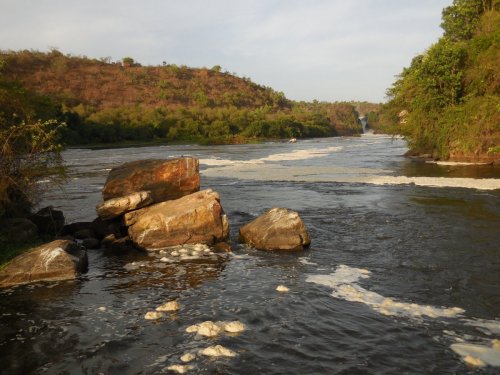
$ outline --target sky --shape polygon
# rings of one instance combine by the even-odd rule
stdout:
[[[288,98],[295,100],[346,101],[355,100],[377,102],[385,101],[385,91],[413,57],[423,52],[443,34],[439,26],[442,8],[451,5],[451,0],[143,0],[0,0],[0,50],[32,49],[46,51],[54,47],[66,54],[86,56],[92,58],[111,57],[113,62],[129,55],[143,65],[159,65],[163,63],[201,67],[221,66],[225,70],[285,93]]]

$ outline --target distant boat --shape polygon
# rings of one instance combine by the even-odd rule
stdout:
[[[287,142],[290,143],[296,143],[297,141],[297,139],[296,138],[292,138]]]

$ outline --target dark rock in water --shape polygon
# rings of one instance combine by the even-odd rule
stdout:
[[[90,227],[95,234],[95,237],[101,240],[107,236],[112,234],[118,237],[122,237],[122,236],[127,234],[126,228],[122,226],[121,219],[109,220],[103,220],[98,217],[91,223]]]
[[[173,199],[177,199],[186,195],[199,191],[200,186],[199,163],[198,159],[193,157],[182,157],[180,158],[165,160],[154,159],[142,160],[126,163],[118,167],[112,169],[109,174],[103,190],[103,197],[105,201],[114,198],[122,197],[140,191],[151,191],[152,197],[155,203]]]
[[[2,232],[4,233],[8,240],[18,242],[24,242],[32,240],[38,238],[38,227],[30,220],[26,218],[14,218],[12,219],[7,219],[3,220],[1,224],[2,228]]]
[[[106,248],[116,250],[126,250],[135,249],[135,247],[133,241],[127,236],[119,238],[118,238],[113,234],[111,234],[107,236],[102,240],[101,245],[105,247]]]
[[[63,226],[62,231],[62,235],[69,235],[74,236],[75,233],[81,230],[88,229],[90,229],[92,222],[76,222],[69,224]]]
[[[44,208],[43,208],[36,213],[31,215],[29,218],[38,228],[39,234],[44,235],[56,236],[56,235],[60,234],[64,226],[65,220],[64,215],[62,211],[53,209],[53,207],[49,206]]]
[[[79,273],[86,271],[88,264],[87,253],[74,242],[66,240],[57,240],[32,249],[20,255],[12,260],[0,273],[0,287],[4,287],[40,281],[51,281],[72,279],[76,278]]]
[[[100,248],[100,242],[97,238],[89,237],[91,238],[86,238],[82,240],[82,246],[83,246],[88,249],[96,249]]]
[[[126,214],[124,219],[129,227],[128,232],[131,239],[142,249],[153,250],[176,245],[201,243],[212,244],[223,241],[228,237],[229,229],[227,218],[223,211],[218,194],[210,189],[207,189],[178,199],[157,204]]]
[[[83,239],[95,237],[95,233],[89,228],[85,229],[81,229],[74,233],[73,236],[77,239]]]
[[[240,228],[240,241],[249,244],[254,247],[261,250],[302,250],[310,245],[310,238],[303,222],[297,212],[283,208],[273,208],[249,223]]]
[[[96,211],[99,217],[104,220],[108,220],[113,219],[127,212],[147,206],[153,203],[151,192],[147,191],[140,191],[121,197],[111,199],[104,202],[96,206]]]

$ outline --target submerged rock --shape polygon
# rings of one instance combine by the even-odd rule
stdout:
[[[96,206],[96,211],[98,216],[103,220],[109,220],[118,217],[123,214],[130,211],[147,206],[153,203],[151,192],[147,191],[138,191],[125,196],[121,197],[114,198],[107,200],[100,204]]]
[[[132,193],[146,190],[151,192],[154,202],[160,202],[173,199],[177,199],[183,196],[199,191],[200,186],[199,163],[198,159],[193,157],[183,157],[175,159],[163,160],[156,159],[140,160],[126,163],[118,167],[112,169],[109,174],[102,192],[104,200],[125,196]]]
[[[241,241],[261,250],[302,250],[310,245],[310,238],[303,222],[297,212],[283,208],[273,208],[249,223],[240,228],[240,241]]]
[[[94,238],[90,237],[92,238],[86,238],[82,240],[82,246],[83,246],[88,249],[98,249],[100,246],[100,242],[98,239]]]
[[[88,264],[87,253],[73,241],[65,240],[56,240],[32,249],[20,255],[12,260],[0,273],[0,287],[29,283],[39,281],[55,281],[60,280],[75,279],[80,272],[86,271]]]
[[[166,247],[185,244],[211,244],[225,240],[228,236],[228,230],[227,219],[220,204],[219,195],[210,188],[178,199],[157,204],[126,214],[125,221],[129,227],[128,232],[130,237],[139,247],[149,250],[158,250]],[[182,249],[178,252],[182,254]]]
[[[200,351],[200,354],[207,356],[214,357],[234,357],[238,354],[231,350],[220,345],[214,345],[216,346],[211,346],[204,349]]]
[[[111,234],[107,236],[101,241],[101,245],[105,247],[106,248],[119,251],[125,251],[129,250],[134,249],[134,245],[133,243],[128,236],[118,238],[113,234]]]

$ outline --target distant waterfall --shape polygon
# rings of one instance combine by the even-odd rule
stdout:
[[[373,133],[373,130],[369,128],[368,123],[367,117],[365,116],[361,117],[359,117],[359,120],[362,126],[362,130],[364,134],[369,133]]]

